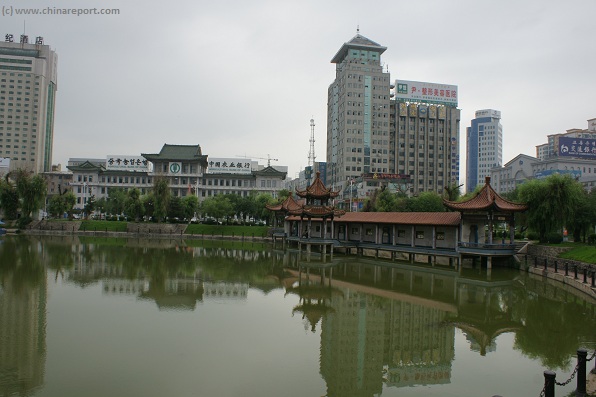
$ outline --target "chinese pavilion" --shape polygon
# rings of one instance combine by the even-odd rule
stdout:
[[[290,196],[285,201],[278,205],[274,206],[266,206],[266,208],[273,212],[300,217],[299,222],[291,222],[291,235],[300,235],[302,239],[311,240],[312,219],[315,218],[322,221],[322,233],[319,234],[322,240],[327,239],[328,235],[327,226],[327,222],[331,220],[331,225],[329,237],[333,236],[333,221],[334,217],[344,215],[346,211],[337,209],[328,202],[339,195],[339,191],[334,191],[326,187],[320,177],[320,172],[317,172],[314,181],[304,190],[296,189],[295,194],[304,200],[304,204],[298,203],[295,199]],[[308,222],[304,225],[305,220]]]
[[[459,202],[444,200],[444,204],[447,208],[461,213],[461,242],[469,247],[481,246],[490,247],[493,243],[493,231],[495,224],[506,223],[509,225],[509,233],[508,244],[514,244],[515,220],[514,215],[518,212],[523,212],[528,209],[527,205],[509,201],[501,197],[490,185],[490,177],[485,177],[485,184],[478,194],[472,198],[465,201]],[[502,240],[506,240],[505,235]]]

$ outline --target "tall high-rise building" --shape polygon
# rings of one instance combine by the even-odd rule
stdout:
[[[500,122],[501,116],[501,112],[493,109],[484,109],[475,112],[475,119],[471,120],[471,127],[467,127],[467,154],[466,161],[467,165],[466,182],[466,188],[467,192],[472,192],[479,185],[484,184],[485,177],[491,175],[490,170],[495,167],[500,167],[503,163],[502,157],[503,137],[502,126]]]
[[[327,150],[327,173],[326,184],[336,190],[343,189],[343,199],[361,201],[382,185],[411,195],[426,191],[442,193],[445,187],[457,185],[459,181],[459,131],[460,111],[457,107],[457,86],[431,83],[397,80],[395,86],[391,85],[389,72],[383,70],[381,56],[386,48],[358,33],[337,52],[331,62],[336,64],[336,76],[328,91]]]
[[[53,146],[54,128],[55,99],[57,88],[57,55],[49,46],[44,44],[42,37],[36,37],[34,43],[29,43],[29,37],[21,34],[19,42],[15,42],[13,34],[6,34],[4,42],[0,42],[0,157],[10,158],[10,170],[23,169],[37,173],[51,171]]]
[[[389,172],[388,161],[389,157],[390,77],[388,72],[384,72],[381,57],[386,48],[358,33],[349,42],[345,42],[330,62],[336,64],[336,77],[328,89],[327,150],[327,174],[326,185],[336,190],[346,186],[346,182],[365,174],[377,172]]]
[[[458,102],[458,86],[452,85],[414,81],[396,80],[394,90],[395,99],[392,103],[392,118],[390,154],[390,172],[396,174],[396,180],[406,181],[406,186],[410,195],[416,195],[422,192],[435,192],[441,195],[446,188],[457,188],[459,183],[459,128],[461,111],[457,108]]]

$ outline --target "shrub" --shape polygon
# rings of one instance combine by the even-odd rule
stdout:
[[[528,239],[529,240],[538,240],[539,238],[538,233],[537,233],[533,231],[528,231],[526,236]]]
[[[563,237],[560,233],[552,232],[550,233],[548,233],[546,237],[548,243],[551,244],[559,244],[563,241]]]
[[[27,216],[20,216],[22,217],[18,218],[16,223],[19,230],[20,229],[25,229],[27,225],[29,225],[31,222],[32,220],[33,219]]]
[[[590,244],[596,244],[596,234],[590,234],[587,239],[589,245]]]
[[[525,236],[524,233],[518,232],[516,232],[514,238],[517,240],[523,240]]]

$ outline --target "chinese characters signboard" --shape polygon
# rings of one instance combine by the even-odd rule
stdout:
[[[569,137],[560,137],[558,146],[559,150],[559,156],[566,157],[572,157],[588,159],[596,159],[596,139],[575,138]]]
[[[398,100],[403,100],[412,102],[429,103],[442,104],[452,106],[458,106],[458,97],[457,86],[453,85],[403,80],[396,80],[395,85],[395,98]]]
[[[117,170],[138,171],[149,172],[149,166],[148,162],[145,158],[140,156],[120,155],[108,155],[106,161],[106,170]]]
[[[582,174],[580,170],[562,170],[556,169],[558,170],[548,170],[536,171],[534,175],[535,179],[543,179],[548,177],[554,174],[559,174],[564,175],[568,174],[572,177],[576,179],[581,177]]]
[[[408,174],[399,174],[379,173],[366,173],[368,174],[363,174],[364,179],[371,179],[392,180],[404,180],[409,181],[410,179],[410,175]]]
[[[243,158],[241,159],[219,158],[209,158],[208,163],[207,174],[251,174],[251,160]]]

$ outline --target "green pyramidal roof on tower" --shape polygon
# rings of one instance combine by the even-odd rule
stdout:
[[[387,48],[363,36],[358,33],[358,34],[349,41],[343,44],[339,51],[335,55],[332,59],[330,63],[338,63],[342,61],[345,57],[350,49],[366,50],[370,51],[371,50],[377,51],[381,55]]]

